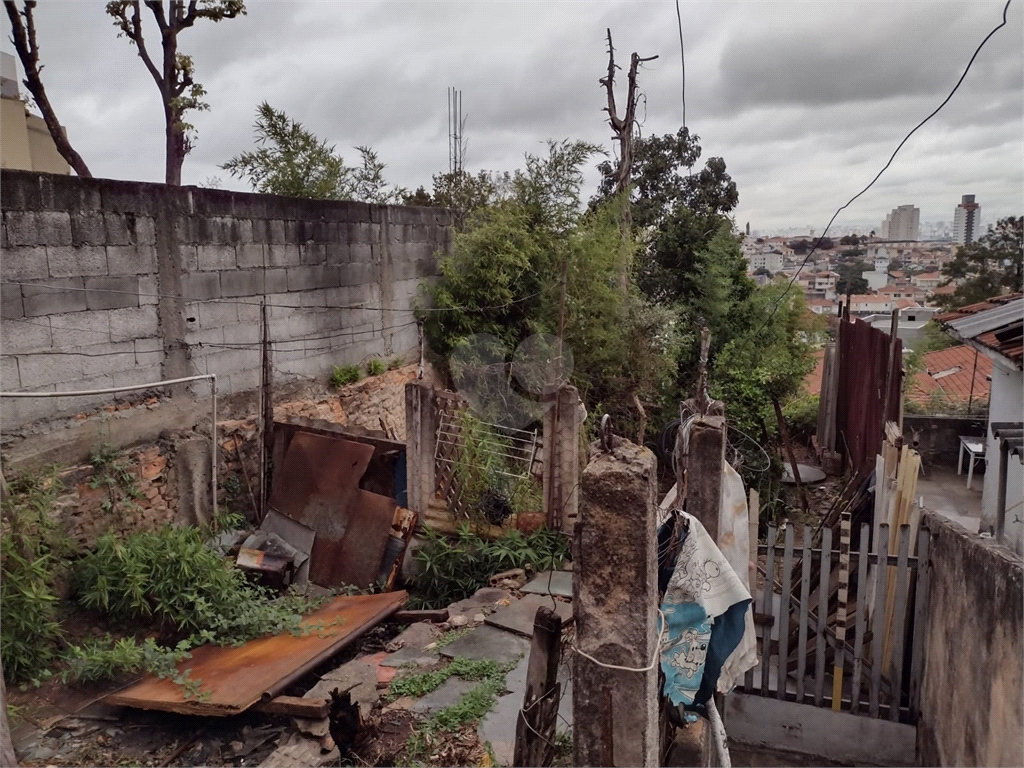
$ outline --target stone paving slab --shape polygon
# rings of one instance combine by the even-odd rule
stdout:
[[[380,661],[380,665],[385,667],[420,666],[429,666],[435,664],[439,660],[436,651],[425,651],[424,647],[434,642],[441,632],[433,625],[427,622],[421,622],[409,626],[389,643],[389,647],[399,648],[395,652]]]
[[[561,620],[563,627],[572,620],[573,616],[572,604],[554,600],[549,596],[534,594],[528,594],[521,599],[512,603],[508,606],[504,607],[485,619],[486,624],[508,630],[526,637],[532,637],[535,618],[538,608],[545,607],[553,609]]]
[[[412,666],[423,667],[430,666],[437,663],[439,659],[437,652],[433,650],[429,651],[411,646],[407,646],[380,661],[380,665],[386,667],[397,667]]]
[[[521,592],[529,594],[554,595],[572,599],[572,571],[547,571],[538,574],[532,580],[522,587]]]
[[[501,664],[516,662],[529,651],[530,643],[527,639],[485,624],[474,629],[441,649],[441,654],[449,658],[462,657],[474,660],[492,659]]]
[[[409,711],[415,714],[426,715],[431,715],[447,707],[458,703],[464,695],[468,693],[481,683],[477,681],[469,681],[456,677],[451,677],[435,690],[412,703],[409,707]]]

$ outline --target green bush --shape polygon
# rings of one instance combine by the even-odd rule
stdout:
[[[804,443],[809,443],[811,436],[816,434],[819,405],[819,396],[806,396],[791,401],[784,406],[783,415],[792,440]]]
[[[401,356],[396,356],[387,361],[387,368],[389,371],[397,369],[401,367],[405,364],[404,358]]]
[[[343,366],[335,366],[329,378],[329,382],[333,387],[337,388],[359,381],[362,376],[361,370],[358,365],[347,365]]]
[[[386,369],[385,363],[381,359],[373,358],[366,365],[366,371],[368,376],[378,376],[384,373]]]
[[[4,673],[11,682],[36,681],[47,674],[47,667],[56,658],[63,633],[55,617],[58,600],[53,587],[55,579],[61,574],[64,555],[71,546],[56,526],[53,504],[61,488],[55,469],[45,473],[12,481],[9,496],[2,504],[2,535],[0,539],[0,641]]]
[[[465,524],[453,540],[426,528],[427,543],[415,552],[414,558],[421,570],[412,582],[414,602],[425,607],[443,607],[470,596],[480,588],[488,585],[490,576],[505,570],[516,568],[531,568],[538,571],[560,568],[569,557],[569,539],[561,533],[541,528],[527,536],[519,531],[511,531],[490,543],[471,532]]]

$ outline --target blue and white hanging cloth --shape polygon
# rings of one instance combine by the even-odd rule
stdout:
[[[702,710],[715,691],[722,668],[744,638],[751,597],[748,589],[698,520],[687,513],[681,513],[687,528],[661,607],[664,616],[666,637],[661,650],[661,667],[665,675],[664,693],[673,704]]]

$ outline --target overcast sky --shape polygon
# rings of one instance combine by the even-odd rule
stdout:
[[[217,24],[202,21],[179,37],[179,50],[192,56],[212,110],[191,118],[199,132],[196,147],[184,164],[183,183],[201,184],[217,176],[227,188],[246,189],[217,166],[251,146],[255,107],[265,99],[337,146],[343,156],[355,162],[354,145],[371,145],[388,166],[388,180],[413,189],[448,167],[446,88],[453,85],[463,92],[468,169],[513,170],[526,152],[542,152],[546,138],[580,138],[611,145],[599,80],[607,68],[605,29],[611,27],[619,62],[627,66],[629,53],[660,56],[641,71],[643,134],[676,132],[682,121],[682,76],[674,1],[354,2],[250,0],[247,16]],[[983,37],[1000,22],[1003,2],[891,0],[827,2],[688,2],[680,3],[686,54],[686,120],[701,139],[703,157],[722,156],[740,192],[736,221],[760,229],[824,226],[834,212],[878,172],[902,137],[945,98]],[[1006,25],[987,43],[952,101],[910,140],[878,183],[837,219],[836,225],[876,224],[897,204],[920,206],[922,221],[950,220],[962,194],[975,193],[985,222],[1024,212],[1024,77],[1021,0],[1014,0]],[[101,2],[43,2],[36,13],[44,83],[69,136],[96,176],[151,181],[163,180],[163,127],[158,92],[132,46],[118,36]],[[8,19],[3,14],[4,50],[13,53]],[[151,16],[145,11],[151,51],[158,47]]]

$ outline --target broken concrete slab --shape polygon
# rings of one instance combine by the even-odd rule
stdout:
[[[559,571],[548,571],[537,574],[532,580],[522,587],[521,592],[529,594],[554,595],[570,598],[572,597],[572,571],[561,570]]]
[[[401,667],[410,666],[423,667],[430,666],[438,662],[439,658],[436,650],[428,650],[407,646],[380,661],[380,666],[387,667]]]
[[[491,659],[501,664],[514,663],[529,651],[530,643],[527,639],[495,627],[485,624],[473,629],[440,650],[442,655],[451,658],[462,657],[474,660]]]
[[[318,683],[303,696],[303,698],[330,700],[332,691],[349,691],[351,701],[359,706],[360,715],[366,717],[380,698],[377,688],[377,677],[376,664],[363,658],[351,661],[323,675]]]
[[[335,746],[327,751],[322,751],[320,740],[303,736],[299,734],[292,734],[289,740],[273,751],[260,765],[269,768],[307,768],[311,766],[324,766],[336,764],[341,758],[340,750]]]
[[[561,621],[563,627],[572,620],[573,616],[572,604],[559,601],[549,596],[534,594],[528,594],[520,600],[512,602],[509,606],[504,607],[485,619],[486,624],[508,630],[525,637],[532,637],[535,618],[538,608],[545,607],[553,610]]]
[[[409,626],[387,644],[388,651],[396,651],[408,647],[421,649],[433,642],[441,634],[441,630],[435,625],[429,622],[419,622]]]
[[[458,703],[464,695],[480,685],[480,681],[469,681],[456,677],[451,677],[435,690],[412,703],[409,707],[410,712],[421,715],[431,715],[441,710]]]
[[[820,482],[826,479],[826,475],[820,468],[804,464],[797,464],[802,483],[813,483]],[[782,482],[789,484],[795,484],[796,482],[791,465],[787,463],[783,467]]]
[[[491,587],[485,587],[480,589],[472,596],[463,600],[453,603],[448,607],[450,617],[460,614],[475,614],[483,608],[494,608],[497,602],[508,599],[510,594],[507,589]]]

